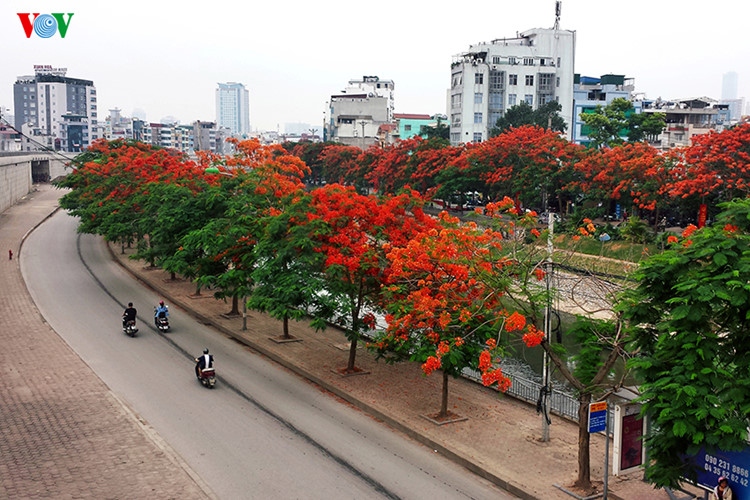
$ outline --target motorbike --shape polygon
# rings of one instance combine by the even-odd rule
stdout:
[[[212,366],[212,368],[206,368],[202,370],[198,369],[198,379],[204,387],[211,389],[214,388],[216,381],[215,374],[215,370]],[[195,358],[196,364],[199,360],[199,358]]]
[[[123,332],[129,336],[131,337],[135,337],[138,331],[135,320],[130,320],[125,323],[123,327]]]
[[[155,306],[154,310],[155,318],[155,325],[159,331],[164,332],[169,331],[170,327],[168,317],[164,314],[157,316],[156,313],[157,309]]]

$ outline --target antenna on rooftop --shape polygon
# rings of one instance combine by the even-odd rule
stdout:
[[[556,2],[555,11],[555,18],[554,29],[557,30],[559,29],[559,25],[561,14],[561,6],[562,2],[561,0],[557,0]]]

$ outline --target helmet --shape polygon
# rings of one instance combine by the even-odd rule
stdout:
[[[209,349],[208,348],[204,348],[203,352],[204,354],[208,354],[209,353]]]
[[[131,303],[130,301],[128,304],[128,307],[132,307],[133,305],[132,301]]]
[[[160,301],[159,304],[160,306],[164,306],[164,301]]]

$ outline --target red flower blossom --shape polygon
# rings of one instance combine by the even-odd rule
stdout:
[[[441,361],[438,357],[430,356],[422,366],[422,369],[425,375],[429,375],[433,372],[441,367]]]
[[[532,325],[530,325],[527,333],[523,335],[522,339],[526,346],[530,348],[540,345],[544,339],[545,336],[544,333]]]

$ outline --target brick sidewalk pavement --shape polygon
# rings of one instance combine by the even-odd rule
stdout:
[[[23,282],[19,264],[20,246],[25,235],[55,210],[61,191],[46,185],[40,185],[23,200],[0,215],[0,249],[13,251],[13,258],[5,260],[0,271],[0,314],[2,318],[0,368],[0,498],[17,499],[53,498],[58,499],[123,499],[127,498],[184,499],[214,498],[213,494],[160,437],[122,402],[43,320]]]

